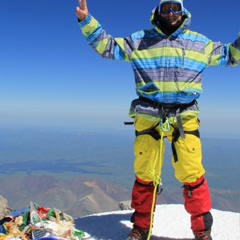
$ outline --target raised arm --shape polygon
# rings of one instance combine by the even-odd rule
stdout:
[[[237,41],[236,39],[234,43],[230,45],[229,50],[230,48],[230,59],[233,66],[237,65],[238,63],[239,65],[240,59],[240,33],[239,31],[238,37]]]
[[[76,7],[76,9],[75,13],[80,21],[82,21],[87,18],[88,14],[89,14],[87,6],[87,4],[86,0],[78,0],[79,6]]]

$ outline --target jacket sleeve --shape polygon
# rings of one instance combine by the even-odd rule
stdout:
[[[108,59],[121,61],[125,61],[129,62],[132,51],[131,43],[130,42],[130,38],[114,38],[111,36],[106,34],[106,32],[95,18],[89,14],[89,16],[83,21],[79,22],[79,25],[83,34],[86,39],[88,44],[100,55],[104,58]]]
[[[238,38],[234,43],[230,44],[223,44],[219,42],[214,42],[210,41],[205,50],[208,54],[209,58],[209,65],[214,66],[219,66],[217,65],[226,66],[237,66],[239,61],[240,61],[240,34],[239,32]]]
[[[238,35],[238,39],[231,45],[229,46],[230,56],[230,60],[232,64],[233,65],[237,65],[240,60],[240,32]]]

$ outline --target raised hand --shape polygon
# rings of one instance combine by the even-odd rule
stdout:
[[[76,7],[76,9],[75,13],[80,21],[83,21],[86,17],[87,19],[88,13],[87,3],[86,0],[78,0],[79,4],[80,5]]]

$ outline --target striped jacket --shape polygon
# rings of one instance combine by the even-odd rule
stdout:
[[[108,59],[125,61],[130,62],[134,72],[137,95],[165,104],[187,104],[198,98],[202,91],[202,73],[205,68],[209,66],[233,66],[237,65],[240,59],[240,37],[232,44],[223,44],[219,42],[214,42],[202,35],[188,29],[191,21],[191,14],[184,8],[186,18],[180,27],[171,35],[167,36],[156,26],[149,30],[144,30],[136,32],[125,38],[114,38],[108,35],[96,19],[90,15],[83,21],[79,23],[83,34],[89,45],[93,48],[103,57]],[[154,14],[153,13],[150,19],[153,25]]]

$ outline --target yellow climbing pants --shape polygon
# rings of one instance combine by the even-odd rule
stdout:
[[[191,119],[186,120],[182,119],[182,127],[185,133],[185,138],[181,138],[180,136],[176,139],[173,138],[175,130],[179,128],[176,122],[172,123],[170,121],[170,128],[168,132],[163,132],[159,125],[157,120],[154,122],[138,115],[134,122],[136,131],[140,133],[143,131],[154,128],[161,135],[169,141],[174,149],[174,154],[172,154],[172,165],[174,169],[176,179],[183,183],[192,183],[204,175],[205,171],[202,164],[202,151],[200,138],[190,132],[198,130],[199,126],[199,121],[196,117]],[[161,177],[161,172],[162,170],[164,150],[165,146],[163,141],[163,148],[161,152],[159,151],[160,141],[155,139],[146,132],[146,134],[141,134],[137,136],[134,142],[134,152],[135,156],[134,167],[135,176],[145,182],[151,182],[155,180],[156,176]]]

